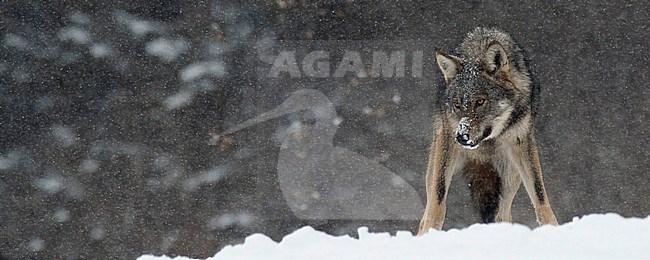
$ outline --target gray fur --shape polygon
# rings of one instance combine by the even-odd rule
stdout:
[[[471,184],[471,192],[484,221],[511,221],[510,208],[514,197],[522,181],[535,209],[539,224],[558,224],[550,207],[542,179],[534,132],[534,112],[539,92],[533,84],[521,50],[508,34],[495,29],[477,28],[466,37],[458,52],[459,57],[438,52],[436,58],[445,80],[445,84],[439,93],[438,112],[434,121],[434,133],[427,172],[427,205],[420,226],[420,234],[431,228],[441,229],[446,210],[445,201],[452,175],[463,171]]]

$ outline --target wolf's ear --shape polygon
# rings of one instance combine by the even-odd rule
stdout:
[[[500,71],[505,72],[509,72],[510,69],[509,58],[503,46],[496,40],[491,42],[488,46],[486,53],[486,61],[487,69],[491,74],[495,74]]]
[[[443,73],[444,77],[446,83],[449,84],[457,74],[463,62],[458,58],[438,51],[436,53],[436,60],[439,67]]]

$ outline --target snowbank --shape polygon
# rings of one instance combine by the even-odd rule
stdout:
[[[494,259],[647,259],[650,246],[650,216],[644,219],[634,218],[625,218],[611,213],[589,215],[557,227],[547,226],[531,229],[523,225],[506,223],[484,224],[476,224],[462,230],[432,231],[421,237],[414,236],[409,232],[399,232],[394,236],[384,233],[369,233],[366,227],[359,228],[359,240],[348,236],[335,237],[308,227],[304,227],[286,236],[278,243],[261,234],[254,234],[246,238],[245,243],[240,245],[228,246],[209,259],[383,259],[475,259],[483,258]],[[182,257],[173,258],[144,255],[138,260],[162,260],[171,259],[184,260],[190,258]]]

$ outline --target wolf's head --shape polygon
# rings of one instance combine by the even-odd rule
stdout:
[[[521,52],[507,34],[496,31],[479,28],[468,36],[461,46],[460,52],[461,56],[457,57],[440,52],[436,53],[437,62],[444,75],[446,90],[446,103],[450,115],[449,119],[456,127],[456,139],[462,147],[470,149],[477,148],[482,141],[499,137],[512,122],[511,118],[514,112],[521,112],[522,103],[530,100],[530,90],[531,82]]]

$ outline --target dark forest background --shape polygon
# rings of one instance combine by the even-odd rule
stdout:
[[[424,172],[431,133],[433,90],[442,76],[434,66],[425,66],[422,79],[377,79],[348,76],[335,79],[292,78],[287,76],[270,79],[259,75],[261,60],[283,41],[370,42],[427,42],[426,56],[431,58],[436,50],[452,51],[475,26],[495,26],[508,32],[525,49],[541,88],[541,105],[536,127],[544,177],[551,203],[560,223],[589,213],[614,212],[627,217],[644,217],[650,214],[649,156],[650,62],[650,7],[642,2],[570,1],[559,3],[524,1],[280,1],[101,1],[0,1],[0,256],[10,259],[134,258],[144,253],[209,257],[225,245],[242,242],[248,234],[263,232],[276,240],[305,224],[332,234],[356,234],[357,227],[369,226],[372,231],[416,230],[417,221],[303,220],[295,217],[285,203],[275,177],[279,142],[277,135],[292,122],[284,117],[236,133],[217,145],[208,145],[211,136],[276,106],[298,89],[314,88],[329,96],[342,120],[333,143],[379,162],[406,180],[425,201]],[[457,176],[452,184],[445,229],[465,227],[478,221],[462,177]],[[530,202],[522,188],[515,201],[513,219],[531,227],[537,226]]]

